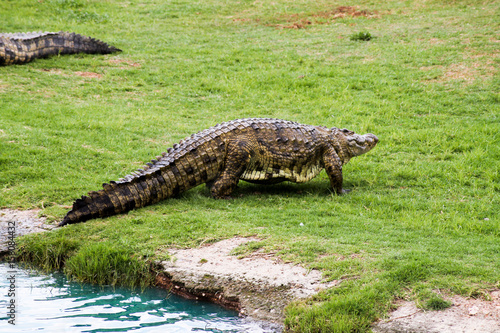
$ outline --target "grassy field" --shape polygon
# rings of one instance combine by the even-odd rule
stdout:
[[[168,256],[165,249],[171,246],[192,247],[237,235],[256,235],[263,240],[241,251],[262,248],[287,260],[322,270],[327,279],[341,279],[342,284],[309,300],[289,305],[285,325],[290,332],[363,332],[399,298],[414,299],[422,308],[437,309],[446,305],[441,296],[450,292],[479,298],[486,289],[500,288],[500,81],[498,76],[500,27],[498,1],[393,0],[339,1],[286,0],[264,1],[182,0],[158,1],[76,0],[0,1],[1,32],[66,30],[96,37],[124,50],[121,54],[103,56],[85,55],[54,57],[25,65],[0,67],[0,206],[19,209],[38,208],[51,220],[59,221],[77,198],[133,171],[184,137],[223,121],[246,117],[273,117],[376,134],[381,141],[374,150],[351,161],[344,169],[344,186],[353,191],[344,197],[331,194],[325,172],[309,183],[262,186],[241,183],[234,200],[212,200],[203,186],[166,201],[127,214],[70,226],[45,234],[22,237],[19,246],[20,256],[48,269],[64,268],[70,276],[95,283],[148,284],[147,262]]]

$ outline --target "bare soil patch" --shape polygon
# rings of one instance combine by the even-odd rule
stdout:
[[[425,83],[446,83],[450,81],[461,81],[465,84],[471,84],[477,80],[475,79],[483,79],[487,77],[491,77],[495,75],[497,71],[495,67],[488,64],[482,64],[477,62],[472,64],[460,63],[455,63],[448,66],[433,66],[421,67],[420,70],[424,71],[428,71],[436,69],[441,69],[444,73],[439,77],[434,79],[426,80]]]
[[[485,53],[472,48],[467,48],[462,55],[463,61],[458,61],[448,65],[437,65],[420,67],[419,69],[423,71],[432,71],[438,69],[443,73],[438,77],[424,81],[426,83],[447,83],[451,81],[460,81],[465,85],[471,84],[478,80],[484,80],[497,75],[498,69],[495,65],[495,60],[499,58],[499,52]],[[429,42],[430,45],[437,43],[433,37]]]
[[[467,333],[477,332],[478,333],[496,333],[500,332],[500,290],[496,290],[489,293],[487,298],[491,300],[467,298],[459,296],[454,296],[446,298],[452,302],[452,307],[442,311],[427,311],[417,308],[414,302],[402,301],[397,304],[398,309],[390,314],[390,317],[377,323],[373,327],[373,331],[379,333],[411,332],[418,333],[452,333],[456,332]]]
[[[284,320],[283,310],[292,300],[311,296],[323,289],[336,285],[339,281],[323,282],[322,273],[316,270],[308,270],[300,266],[281,262],[278,258],[261,254],[243,258],[238,258],[230,254],[232,250],[240,245],[258,239],[236,237],[198,248],[190,249],[170,249],[169,252],[175,260],[162,262],[166,280],[160,283],[170,287],[173,292],[198,298],[206,298],[239,311],[243,315],[248,315],[258,319],[280,323]]]
[[[101,78],[102,74],[91,72],[89,72],[75,71],[74,74],[81,77],[92,78]],[[41,71],[54,75],[59,75],[67,77],[71,76],[69,74],[64,72],[63,70],[55,68],[50,68],[52,69],[41,69]]]
[[[31,210],[23,211],[8,209],[0,209],[0,254],[4,254],[8,252],[9,231],[13,231],[15,236],[16,237],[31,233],[47,231],[56,227],[46,223],[46,219],[43,217],[38,217],[40,210]]]
[[[75,74],[82,77],[91,78],[101,78],[102,76],[102,75],[97,73],[91,72],[86,72],[76,71]]]
[[[281,22],[287,22],[271,25],[283,29],[299,29],[306,28],[309,26],[321,24],[329,24],[338,19],[363,17],[370,18],[381,18],[380,14],[375,11],[371,11],[362,9],[358,6],[340,6],[331,10],[321,11],[310,13],[288,14],[279,16],[277,20]]]
[[[63,70],[57,68],[53,68],[47,69],[44,68],[40,70],[40,71],[53,75],[59,75],[67,77],[70,76],[63,72]]]
[[[281,29],[301,29],[310,27],[316,25],[330,24],[339,19],[351,18],[352,19],[363,17],[371,19],[374,18],[379,18],[383,15],[377,11],[362,9],[358,6],[340,6],[332,9],[332,6],[325,6],[325,10],[318,10],[314,12],[305,12],[290,14],[278,14],[270,20],[265,20],[258,17],[253,19],[247,16],[251,13],[245,12],[241,17],[238,15],[228,17],[234,22],[247,22],[251,21],[256,22]]]
[[[141,64],[132,61],[121,59],[110,59],[108,62],[112,64],[118,65],[121,64],[125,64],[131,67],[141,67]],[[123,66],[119,68],[122,69],[126,69],[128,68]]]

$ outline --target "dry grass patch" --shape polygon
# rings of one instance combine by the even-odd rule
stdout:
[[[363,17],[370,18],[380,18],[381,16],[376,12],[363,9],[361,11],[359,6],[341,6],[332,10],[313,12],[315,13],[307,13],[287,14],[279,16],[277,20],[283,22],[283,21],[287,23],[267,24],[282,29],[301,29],[309,26],[321,24],[329,24],[338,19]]]
[[[41,69],[42,72],[47,73],[50,75],[58,75],[67,77],[71,76],[69,74],[58,68],[53,68],[47,69],[43,68],[45,69]],[[89,72],[75,71],[74,74],[75,75],[82,77],[93,78],[101,78],[102,74],[95,73],[93,72]]]
[[[488,333],[498,332],[500,328],[500,290],[493,290],[478,298],[458,296],[459,295],[447,296],[445,295],[444,299],[452,304],[450,307],[442,311],[427,311],[421,308],[413,301],[399,300],[394,305],[398,309],[390,313],[389,317],[376,323],[372,328],[374,332],[413,331],[439,332],[448,333],[460,331],[463,332],[473,332],[478,331]]]
[[[129,60],[119,59],[110,59],[108,62],[112,64],[118,65],[121,64],[125,64],[131,67],[141,67],[141,64]],[[127,69],[127,67],[123,67],[123,66],[119,68],[122,69]]]
[[[76,71],[75,74],[82,77],[91,78],[101,78],[102,76],[102,74],[100,74],[92,72],[86,72]]]
[[[469,64],[461,62],[462,63],[455,63],[448,66],[441,66],[443,65],[419,67],[421,71],[429,71],[437,69],[442,69],[443,74],[436,78],[427,80],[424,83],[446,83],[450,81],[463,81],[464,84],[470,84],[474,82],[479,78],[483,79],[494,76],[498,69],[493,66],[491,61],[488,61],[486,65],[482,63],[476,62]]]
[[[44,68],[40,70],[50,75],[55,75],[68,76],[67,74],[63,72],[63,70],[57,68],[53,68],[47,69]]]
[[[275,27],[281,29],[301,29],[316,25],[330,24],[339,19],[353,19],[362,17],[371,19],[374,18],[381,18],[381,14],[377,11],[362,9],[358,6],[340,6],[332,9],[331,6],[325,6],[325,9],[312,12],[289,13],[283,14],[277,14],[269,20],[265,20],[260,17],[252,18],[249,17],[250,12],[242,13],[243,17],[228,16],[234,22],[247,22],[251,21],[261,23],[271,27]]]

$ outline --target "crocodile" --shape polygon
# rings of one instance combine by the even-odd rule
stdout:
[[[217,199],[229,198],[240,180],[261,184],[274,184],[284,181],[289,181],[299,183],[309,181],[325,169],[333,189],[339,195],[347,192],[343,188],[342,166],[352,158],[370,151],[378,142],[377,136],[373,134],[359,135],[350,130],[320,126],[306,125],[291,121],[268,118],[246,118],[222,123],[186,138],[149,162],[144,167],[118,180],[103,184],[103,189],[91,192],[75,201],[71,209],[59,224],[60,226],[123,213],[133,209],[143,207],[177,195],[201,184],[206,183],[212,197]]]
[[[78,34],[74,33],[59,31],[61,32],[40,32],[18,33],[0,33],[0,65],[23,64],[27,63],[35,59],[47,57],[52,55],[84,53],[93,54],[109,54],[115,52],[120,52],[121,50],[96,39]]]

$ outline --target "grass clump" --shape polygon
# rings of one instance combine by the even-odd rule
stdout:
[[[373,37],[371,33],[369,32],[360,32],[353,34],[350,36],[350,40],[355,41],[368,41],[372,39]]]
[[[286,308],[286,314],[285,327],[287,332],[365,332],[369,330],[371,323],[377,319],[378,313],[383,310],[395,289],[383,284],[376,284],[364,285],[358,281],[352,280],[347,282],[341,287],[336,290],[324,292],[314,297],[316,302],[305,301],[296,303],[291,305]]]
[[[78,281],[103,285],[120,285],[130,287],[146,287],[152,284],[154,271],[149,261],[138,258],[137,254],[128,249],[104,242],[92,243],[71,237],[67,238],[63,235],[53,235],[56,237],[43,237],[43,233],[20,238],[17,250],[17,257],[19,261],[39,267],[46,271],[63,270],[68,277]]]
[[[424,307],[424,309],[437,311],[446,309],[450,307],[451,307],[452,303],[451,301],[444,300],[444,299],[435,294],[434,294],[425,302]]]
[[[53,238],[46,238],[40,234],[36,234],[24,238],[19,241],[17,249],[17,256],[20,261],[30,264],[32,264],[46,271],[57,270],[61,270],[64,266],[68,258],[72,257],[78,249],[79,245],[77,241],[70,239],[66,239],[63,234]]]
[[[235,256],[240,257],[244,257],[247,255],[259,250],[265,245],[264,242],[253,241],[249,241],[233,249],[229,254]]]
[[[149,270],[149,266],[143,260],[139,260],[129,251],[125,249],[112,247],[107,244],[98,243],[96,244],[90,244],[80,250],[66,262],[64,272],[69,276],[79,281],[103,285],[119,285],[131,287],[139,286],[143,288],[152,284],[152,276]]]

